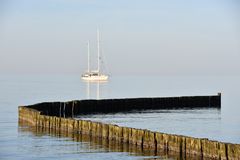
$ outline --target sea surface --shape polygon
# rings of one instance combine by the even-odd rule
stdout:
[[[93,159],[97,160],[104,159],[146,159],[150,158],[169,159],[166,157],[152,157],[145,154],[136,153],[122,150],[112,149],[106,147],[100,143],[93,143],[87,140],[76,140],[72,137],[41,132],[41,133],[19,126],[18,121],[18,106],[32,104],[41,102],[60,101],[66,101],[84,99],[128,98],[131,97],[152,97],[204,95],[214,95],[221,91],[222,94],[222,106],[221,110],[216,109],[178,110],[150,110],[139,112],[134,112],[126,113],[89,115],[83,116],[81,118],[127,126],[138,128],[143,128],[161,132],[178,134],[197,137],[202,137],[220,141],[235,143],[240,143],[240,77],[236,76],[228,77],[199,77],[189,76],[185,77],[165,76],[149,76],[145,77],[137,76],[116,76],[110,77],[109,81],[105,83],[88,83],[81,80],[79,75],[0,75],[0,159],[66,159]]]

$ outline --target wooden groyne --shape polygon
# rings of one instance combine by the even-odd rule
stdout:
[[[174,97],[152,98],[136,98],[114,99],[90,100],[77,100],[66,102],[50,102],[35,104],[26,107],[41,111],[41,114],[46,115],[64,117],[72,117],[75,115],[87,114],[106,113],[127,112],[136,110],[159,109],[179,109],[186,108],[184,109],[203,108],[221,108],[221,94],[219,93],[218,95],[208,96],[190,96]]]
[[[177,152],[174,152],[162,150],[158,150],[158,152],[153,151],[155,150],[150,150],[143,148],[141,147],[143,146],[134,145],[127,143],[122,143],[117,141],[99,137],[95,137],[88,134],[82,134],[71,132],[67,132],[63,130],[49,128],[39,127],[26,127],[26,123],[22,122],[24,121],[19,121],[19,131],[22,132],[30,132],[32,136],[35,136],[39,138],[47,136],[50,136],[60,138],[58,137],[68,138],[68,140],[70,140],[78,142],[82,142],[86,144],[87,148],[92,148],[95,150],[99,150],[102,152],[123,152],[136,156],[143,156],[150,160],[154,159],[158,160],[159,157],[162,157],[159,159],[175,159],[179,160],[183,159],[192,160],[200,160],[203,158],[202,157],[194,155],[194,156],[189,155],[189,156],[182,158],[184,157]]]
[[[178,97],[152,98],[119,99],[99,100],[85,100],[65,102],[40,103],[38,104],[27,106],[19,106],[19,120],[24,122],[31,126],[54,130],[60,130],[69,133],[88,135],[111,141],[114,141],[121,144],[126,143],[131,145],[138,146],[145,151],[151,151],[155,153],[160,152],[163,150],[167,152],[174,152],[179,153],[181,157],[196,156],[204,158],[221,159],[232,159],[236,160],[240,159],[240,145],[228,143],[219,142],[206,139],[189,137],[180,135],[176,135],[157,132],[153,132],[148,130],[139,129],[127,127],[123,127],[116,125],[90,121],[86,120],[79,120],[73,119],[74,115],[101,113],[121,112],[134,110],[157,109],[164,109],[195,108],[206,107],[221,108],[221,94],[211,96]]]

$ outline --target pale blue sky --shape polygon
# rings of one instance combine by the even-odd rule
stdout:
[[[31,73],[40,74],[49,73],[64,74],[68,73],[73,74],[81,74],[86,68],[86,60],[87,56],[86,45],[88,39],[91,43],[92,61],[95,61],[96,53],[96,29],[99,25],[102,36],[102,49],[107,69],[112,75],[144,75],[148,74],[157,75],[240,75],[240,3],[235,0],[181,0],[122,0],[120,1],[114,0],[43,0],[39,1],[27,0],[0,0],[0,73],[25,74]],[[93,69],[96,65],[92,64]]]

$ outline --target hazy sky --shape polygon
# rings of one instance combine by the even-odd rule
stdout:
[[[40,74],[50,73],[63,74],[81,74],[86,69],[87,63],[87,50],[86,43],[89,39],[91,44],[92,62],[96,62],[96,29],[99,25],[102,37],[102,50],[106,65],[106,70],[113,75],[144,75],[148,74],[161,75],[240,75],[240,3],[236,0],[133,0],[41,0],[37,1],[31,0],[0,0],[0,73],[25,74],[33,73]],[[92,67],[96,68],[96,63],[92,63]]]

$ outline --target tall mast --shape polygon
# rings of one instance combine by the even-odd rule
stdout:
[[[89,40],[87,44],[88,52],[88,74],[90,71],[90,44]]]
[[[97,46],[98,60],[98,75],[100,72],[100,37],[99,28],[97,28]]]

